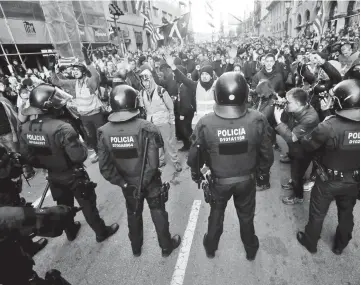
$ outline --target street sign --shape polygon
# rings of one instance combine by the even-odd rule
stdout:
[[[109,10],[110,14],[114,16],[114,17],[118,17],[124,15],[123,11],[121,10],[117,4],[115,4],[111,3],[113,4],[109,4]]]

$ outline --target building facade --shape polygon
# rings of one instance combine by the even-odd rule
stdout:
[[[115,25],[109,10],[109,4],[117,4],[124,14],[125,15],[119,17],[117,21],[117,27],[121,30],[120,39],[111,37],[111,41],[116,45],[120,42],[124,44],[127,50],[134,51],[138,49],[145,50],[149,48],[154,48],[150,35],[143,29],[144,19],[136,9],[136,1],[121,1],[103,1],[103,6],[109,26],[114,27]],[[185,13],[189,12],[189,6],[188,2],[176,0],[162,0],[160,1],[145,1],[146,4],[150,6],[150,18],[155,27],[158,27],[162,25],[164,19],[170,22]]]
[[[307,1],[293,1],[292,16],[289,20],[289,30],[293,36],[297,36],[298,33],[303,32],[306,28],[312,24],[317,14],[318,10],[323,5],[325,21],[324,29],[327,28],[334,28],[337,34],[341,29],[347,27],[352,26],[353,23],[360,23],[360,17],[359,15],[360,11],[360,1],[346,1],[342,0],[336,1]]]

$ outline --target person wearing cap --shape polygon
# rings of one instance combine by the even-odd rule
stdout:
[[[336,200],[338,223],[333,241],[332,252],[339,256],[347,246],[352,238],[352,233],[354,225],[353,212],[357,200],[360,196],[360,153],[360,81],[358,76],[358,79],[350,79],[342,81],[329,91],[331,96],[325,97],[322,101],[322,109],[326,110],[334,107],[335,111],[335,115],[328,117],[322,122],[309,134],[305,136],[301,143],[306,150],[310,152],[318,151],[318,175],[313,189],[311,195],[309,211],[309,219],[304,231],[297,232],[297,239],[301,245],[305,247],[310,253],[316,253],[318,241],[321,236],[322,226],[332,200]]]
[[[215,88],[215,100],[214,111],[202,117],[198,122],[191,137],[192,142],[187,163],[191,169],[192,180],[199,184],[204,177],[200,169],[204,164],[211,170],[207,175],[208,185],[203,183],[203,187],[206,203],[210,203],[210,212],[208,220],[208,229],[203,239],[203,244],[208,258],[214,258],[223,230],[223,220],[228,201],[232,196],[239,220],[241,239],[245,249],[247,261],[254,260],[259,247],[259,240],[255,233],[254,224],[256,189],[255,175],[257,168],[268,174],[273,163],[274,158],[270,134],[270,127],[264,115],[257,111],[247,108],[246,104],[249,92],[249,88],[245,79],[241,74],[234,72],[225,72],[217,81]]]
[[[175,235],[172,239],[169,230],[168,214],[165,208],[167,193],[163,192],[164,188],[162,185],[161,176],[159,169],[159,149],[164,146],[162,136],[157,127],[151,122],[138,118],[139,112],[137,104],[137,92],[132,87],[125,85],[115,86],[110,95],[110,103],[112,111],[108,118],[109,122],[102,127],[98,129],[99,161],[99,168],[102,175],[109,182],[122,188],[123,194],[126,200],[127,213],[128,217],[129,238],[134,256],[140,256],[143,243],[143,220],[142,215],[145,198],[149,206],[153,222],[157,233],[159,245],[162,250],[162,256],[166,257],[170,255],[174,249],[180,245],[181,239],[179,235]],[[146,162],[142,184],[139,183],[142,169],[142,162],[146,144],[146,139],[149,139]],[[135,195],[137,188],[140,192],[140,200],[136,202]]]
[[[172,99],[167,91],[162,87],[157,85],[153,77],[151,69],[153,69],[148,65],[143,65],[140,69],[140,75],[141,83],[144,89],[140,92],[140,103],[141,107],[145,108],[147,116],[147,120],[153,123],[159,128],[164,142],[164,151],[162,148],[160,158],[161,162],[161,166],[165,166],[165,154],[169,157],[177,172],[183,171],[177,153],[175,135],[175,124],[174,105]]]
[[[72,64],[73,72],[75,79],[59,79],[55,71],[51,79],[51,82],[56,85],[68,90],[75,90],[74,98],[72,102],[77,111],[80,115],[80,118],[86,130],[86,138],[84,138],[88,146],[94,149],[94,154],[90,157],[92,163],[96,163],[98,161],[97,150],[97,145],[96,130],[106,122],[103,112],[104,112],[104,107],[99,97],[100,77],[96,69],[91,64],[87,65],[83,63],[80,62]],[[86,59],[88,58],[86,51],[83,48],[83,52]]]
[[[96,205],[96,195],[95,190],[96,184],[91,182],[89,177],[83,166],[88,154],[86,146],[79,140],[79,136],[72,125],[59,117],[69,112],[66,105],[72,99],[71,95],[54,86],[46,84],[42,84],[31,91],[27,107],[23,109],[22,113],[26,116],[37,115],[37,118],[29,121],[22,125],[19,132],[20,149],[20,153],[31,166],[48,170],[48,180],[52,196],[58,205],[74,206],[74,198],[78,201],[87,222],[96,234],[96,241],[100,243],[115,233],[118,229],[119,225],[115,223],[110,226],[106,226],[103,219],[99,217],[99,212]],[[72,220],[65,231],[68,240],[73,241],[76,237],[80,228],[81,224]]]

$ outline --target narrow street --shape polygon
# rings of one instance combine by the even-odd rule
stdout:
[[[176,175],[172,166],[166,166],[162,174],[163,179],[172,182],[167,209],[169,214],[171,233],[185,235],[193,204],[201,203],[198,211],[192,213],[197,217],[195,231],[187,231],[187,241],[181,245],[181,257],[177,265],[186,266],[185,272],[177,269],[177,277],[172,280],[180,249],[175,250],[169,258],[162,258],[148,206],[144,210],[144,243],[142,255],[138,258],[133,257],[128,236],[126,209],[123,196],[119,188],[110,184],[101,177],[97,164],[86,163],[91,178],[97,183],[98,207],[107,224],[117,222],[120,226],[119,233],[99,245],[95,240],[95,235],[85,221],[81,212],[75,219],[81,221],[82,227],[76,240],[72,242],[67,241],[65,234],[58,238],[50,239],[48,246],[35,257],[36,264],[35,268],[41,277],[51,268],[59,269],[70,282],[75,285],[145,284],[149,285],[178,284],[195,285],[218,284],[247,284],[288,285],[319,284],[352,285],[359,284],[359,264],[360,210],[358,201],[354,211],[355,221],[354,238],[341,256],[335,256],[331,250],[333,237],[337,224],[336,204],[331,205],[329,213],[325,221],[317,255],[312,255],[299,245],[296,239],[296,230],[303,229],[308,217],[308,212],[310,192],[306,192],[304,205],[286,206],[282,204],[281,197],[287,194],[285,190],[281,190],[280,181],[287,178],[289,165],[279,164],[279,152],[276,152],[271,175],[271,189],[263,192],[257,192],[257,201],[255,222],[256,232],[260,241],[260,249],[254,262],[246,261],[244,249],[239,236],[239,225],[233,202],[230,202],[225,215],[224,230],[215,259],[207,259],[202,244],[203,236],[207,229],[207,222],[209,207],[204,201],[202,192],[191,179],[189,169],[186,165],[185,153],[181,154],[183,171]],[[24,186],[23,194],[30,202],[40,197],[45,185],[44,174],[39,174],[30,182],[33,187]],[[54,205],[53,199],[48,195],[43,206]]]

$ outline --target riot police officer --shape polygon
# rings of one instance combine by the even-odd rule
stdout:
[[[317,253],[317,245],[321,232],[324,219],[327,214],[330,204],[335,198],[338,212],[338,225],[334,239],[333,249],[332,250],[335,254],[340,255],[351,239],[354,224],[353,219],[353,211],[360,189],[359,177],[360,165],[360,80],[349,79],[341,82],[330,91],[333,96],[328,98],[331,101],[334,97],[336,110],[334,115],[328,117],[313,130],[311,134],[307,135],[301,142],[309,151],[320,150],[319,159],[316,160],[318,176],[311,194],[309,215],[309,219],[304,232],[297,232],[297,239],[310,253]]]
[[[110,95],[110,101],[112,112],[108,118],[109,122],[102,127],[98,129],[99,161],[99,165],[100,171],[104,178],[113,184],[121,187],[126,201],[128,219],[129,235],[134,256],[140,256],[143,243],[143,221],[142,216],[144,201],[146,199],[150,209],[151,214],[156,230],[163,257],[169,256],[173,250],[180,245],[181,239],[179,235],[171,236],[169,230],[168,214],[165,208],[165,203],[168,198],[168,193],[169,185],[162,184],[159,168],[159,148],[163,147],[163,140],[156,126],[145,120],[138,118],[139,112],[137,108],[137,93],[133,88],[127,85],[119,85],[114,88]],[[144,154],[146,154],[146,164],[143,172],[144,176],[141,186],[139,182],[142,175],[142,159]],[[147,138],[149,142],[148,147],[149,148],[145,149]],[[137,199],[136,192],[141,194]]]
[[[208,258],[214,258],[223,229],[224,213],[229,199],[233,196],[240,224],[240,232],[248,260],[254,260],[259,246],[259,242],[254,229],[255,200],[256,192],[255,172],[258,169],[267,176],[274,161],[271,138],[270,127],[264,115],[257,111],[246,107],[249,90],[246,80],[241,74],[234,72],[227,72],[218,79],[215,88],[215,99],[214,112],[206,115],[198,122],[191,137],[192,143],[187,163],[191,167],[192,179],[197,183],[203,178],[199,171],[205,162],[212,174],[208,177],[209,185],[204,187],[206,202],[210,203],[210,213],[208,221],[208,231],[204,236],[203,243]]]
[[[29,207],[16,207],[4,206],[0,208],[0,266],[1,270],[0,279],[0,284],[7,285],[71,285],[65,279],[60,276],[60,272],[56,270],[51,270],[46,273],[45,280],[39,277],[35,271],[33,271],[34,262],[31,256],[24,249],[22,243],[17,242],[21,238],[35,232],[38,236],[55,237],[61,235],[65,225],[74,218],[75,212],[73,208],[65,206],[58,206],[40,209],[36,209]]]
[[[31,207],[32,204],[26,203],[25,199],[20,197],[20,193],[22,192],[22,180],[21,176],[23,173],[23,165],[20,156],[16,153],[9,153],[5,147],[1,146],[0,147],[0,207],[5,206],[26,206]],[[23,236],[20,241],[24,249],[29,255],[33,256],[41,250],[47,245],[48,239],[42,238],[35,242],[29,237]]]
[[[65,106],[71,96],[58,88],[47,84],[42,84],[37,87],[30,93],[29,102],[29,106],[23,110],[23,115],[38,115],[38,118],[27,122],[23,124],[20,130],[20,152],[33,167],[46,169],[48,172],[48,179],[53,199],[60,205],[74,206],[74,196],[82,208],[86,220],[96,234],[96,238],[97,242],[102,242],[118,230],[119,225],[115,223],[110,226],[105,226],[104,220],[100,218],[96,203],[95,183],[91,182],[86,171],[83,167],[83,163],[87,157],[87,147],[79,141],[79,136],[71,124],[57,118],[63,115]],[[75,239],[80,227],[80,222],[74,222],[64,230],[70,242]]]

